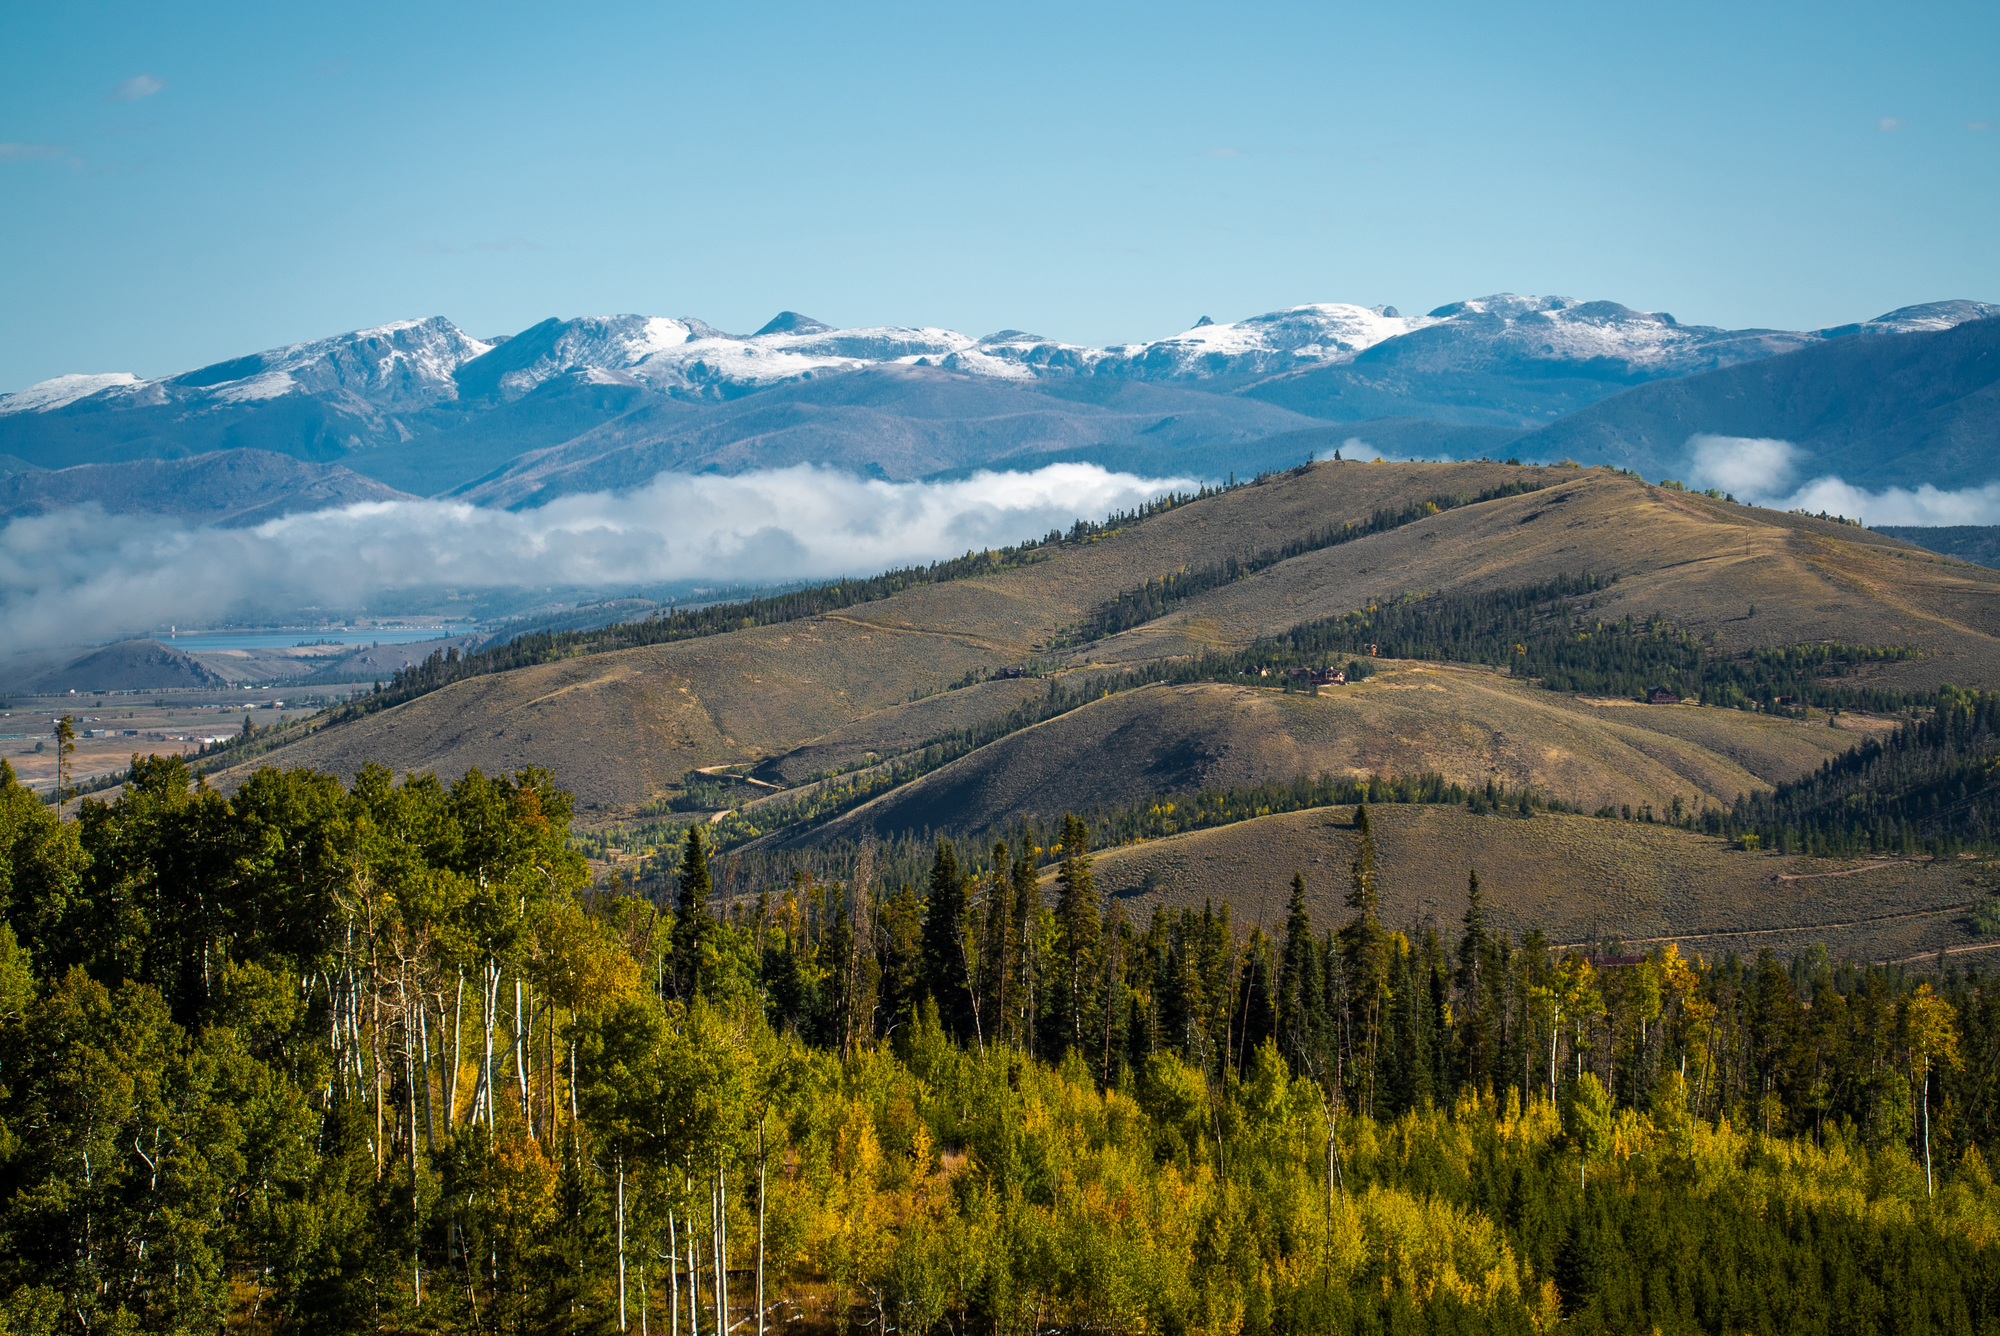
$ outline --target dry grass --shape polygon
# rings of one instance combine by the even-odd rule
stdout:
[[[1471,788],[1496,780],[1594,810],[1605,804],[1651,805],[1663,813],[1677,795],[1691,808],[1722,806],[1795,776],[1853,745],[1867,721],[1850,715],[1847,729],[1702,706],[1651,707],[1579,700],[1508,679],[1495,671],[1458,665],[1394,663],[1364,683],[1307,695],[1231,685],[1157,686],[1112,696],[1003,739],[867,805],[810,837],[816,842],[874,831],[976,829],[1022,812],[1046,816],[1204,787],[1286,781],[1302,775],[1389,776],[1435,772]]]
[[[1621,579],[1599,602],[1606,619],[1659,612],[1696,634],[1714,634],[1725,649],[1836,639],[1853,643],[1917,645],[1927,657],[1882,668],[1883,681],[1914,686],[2000,684],[2000,573],[1920,551],[1868,531],[1659,489],[1607,471],[1585,470],[1542,492],[1442,514],[1406,527],[1303,556],[1198,598],[1168,617],[1092,646],[1080,658],[1129,661],[1245,643],[1312,618],[1342,614],[1411,591],[1468,591],[1535,582],[1585,571]],[[1325,465],[1333,473],[1371,473],[1381,465]]]
[[[1784,955],[1822,943],[1837,959],[1902,957],[1971,943],[1963,906],[1977,895],[1964,868],[1900,860],[1838,862],[1738,851],[1722,841],[1663,826],[1571,816],[1476,816],[1461,808],[1382,805],[1369,809],[1378,849],[1382,919],[1390,927],[1412,929],[1429,919],[1454,933],[1464,912],[1467,875],[1478,868],[1491,923],[1515,933],[1538,926],[1556,943],[1591,943],[1616,938],[1634,945],[1669,938],[1713,960],[1733,950],[1748,955],[1769,946]],[[1357,843],[1350,807],[1287,814],[1102,852],[1095,861],[1099,888],[1125,902],[1127,916],[1142,922],[1154,904],[1199,906],[1205,898],[1229,903],[1238,925],[1282,933],[1293,872],[1304,873],[1315,925],[1323,930],[1349,917],[1342,904]]]
[[[1558,481],[1546,492],[1444,513],[1416,525],[1292,560],[1204,597],[1162,622],[1092,646],[1082,659],[1125,661],[1229,643],[1411,589],[1477,589],[1583,570],[1622,574],[1609,611],[1664,612],[1736,645],[1818,639],[1919,643],[1933,656],[1883,670],[1896,681],[2000,685],[2000,576],[1857,530],[1685,497],[1609,473],[1472,464],[1327,464],[1177,510],[1020,571],[920,589],[818,620],[585,658],[471,680],[265,757],[257,763],[308,765],[348,775],[370,759],[402,772],[547,767],[594,819],[629,813],[698,766],[767,761],[807,749],[776,769],[791,777],[911,744],[937,718],[947,729],[1011,706],[1006,691],[969,695],[943,706],[897,710],[967,674],[1018,662],[1097,604],[1146,580],[1441,492],[1478,492],[1518,477]],[[1529,700],[1517,690],[1441,673],[1359,693],[1352,715],[1296,715],[1295,705],[1250,712],[1238,754],[1268,742],[1274,769],[1293,756],[1360,769],[1436,768],[1467,777],[1492,773],[1583,801],[1629,791],[1648,799],[1698,791],[1725,800],[1776,764],[1813,755],[1760,734],[1628,730],[1628,715]],[[1208,736],[1206,723],[1156,729]]]

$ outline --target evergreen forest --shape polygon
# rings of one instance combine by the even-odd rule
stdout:
[[[687,831],[672,881],[651,896],[592,882],[569,837],[570,799],[542,772],[457,780],[263,770],[226,798],[173,759],[139,759],[118,798],[50,809],[0,765],[0,1306],[11,1332],[898,1332],[1895,1332],[2000,1330],[2000,1194],[1988,1168],[2000,1145],[2000,984],[1975,971],[1838,964],[1818,953],[1707,960],[1576,947],[1492,925],[1475,869],[1449,924],[1385,924],[1366,804],[1335,921],[1315,922],[1301,875],[1281,929],[1245,928],[1219,903],[1131,919],[1094,885],[1089,822],[1065,818],[1056,846],[936,840],[923,864],[879,858],[874,845],[720,894],[700,827]]]

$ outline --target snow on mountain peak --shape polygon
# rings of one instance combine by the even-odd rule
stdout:
[[[136,387],[145,383],[132,373],[111,373],[61,375],[29,386],[17,392],[0,395],[0,415],[22,412],[47,412],[108,390]]]

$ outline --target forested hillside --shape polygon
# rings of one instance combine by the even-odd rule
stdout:
[[[1980,974],[1845,966],[1808,952],[1788,960],[1554,951],[1539,932],[1497,932],[1472,869],[1445,926],[1383,922],[1381,891],[1400,871],[1376,859],[1365,807],[1338,920],[1313,922],[1298,880],[1285,924],[1243,932],[1223,905],[1131,920],[1096,887],[1085,823],[1065,821],[1058,848],[934,845],[919,878],[862,846],[848,865],[716,899],[700,830],[688,833],[671,893],[656,902],[589,885],[568,840],[570,801],[545,775],[355,778],[263,770],[225,799],[172,760],[142,762],[121,797],[61,819],[0,770],[0,1300],[12,1331],[773,1331],[981,1332],[1688,1331],[1906,1332],[2000,1327],[2000,1197],[1987,1166],[2000,1144],[2000,989]],[[1034,865],[1052,851],[1060,870],[1046,898]]]

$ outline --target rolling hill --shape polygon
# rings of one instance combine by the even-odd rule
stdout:
[[[945,687],[1034,659],[1067,674],[1249,643],[1257,635],[1410,591],[1507,586],[1588,569],[1620,580],[1603,594],[1605,615],[1662,613],[1737,648],[1827,638],[1918,646],[1926,656],[1874,670],[1888,684],[2000,684],[2000,575],[1857,529],[1668,492],[1604,470],[1530,469],[1483,463],[1418,465],[1327,463],[1181,507],[1098,541],[1062,545],[1049,559],[997,574],[922,587],[825,617],[556,662],[470,679],[298,744],[288,756],[348,774],[370,758],[404,769],[550,767],[597,813],[628,812],[674,788],[687,769],[720,764],[767,765],[795,778],[827,767],[821,759],[788,763],[782,758],[819,745],[845,758],[899,752],[930,725],[909,718]],[[1060,631],[1121,590],[1431,495],[1482,492],[1510,480],[1547,484],[1541,491],[1448,510],[1404,527],[1295,557],[1196,598],[1155,623],[1059,654],[1048,649]],[[1461,713],[1412,707],[1394,726],[1411,736],[1467,728],[1533,733],[1517,689],[1470,674],[1436,679],[1462,685],[1435,695]],[[1003,715],[1020,701],[1019,689],[990,684],[954,706],[953,728]],[[1720,736],[1697,745],[1725,759],[1735,744]],[[1189,732],[1230,728],[1229,710]],[[1631,711],[1566,716],[1622,723]],[[1355,699],[1393,699],[1390,680]],[[1704,790],[1729,797],[1734,773]]]
[[[1459,928],[1469,871],[1478,870],[1489,924],[1516,933],[1539,927],[1554,943],[1592,948],[1615,940],[1638,952],[1669,939],[1711,960],[1772,948],[1781,956],[1823,945],[1834,960],[1933,957],[1938,950],[1984,952],[1965,927],[1969,909],[1986,895],[1962,869],[1897,858],[1839,861],[1736,850],[1718,840],[1668,826],[1570,815],[1473,815],[1461,808],[1380,804],[1371,807],[1384,924],[1412,931],[1430,922],[1449,935]],[[1098,853],[1095,862],[1097,885],[1142,926],[1155,904],[1175,907],[1227,902],[1238,924],[1282,932],[1293,872],[1304,874],[1314,922],[1334,925],[1349,916],[1342,903],[1357,842],[1350,808],[1326,808],[1269,817]]]
[[[1154,686],[1113,695],[989,744],[803,837],[815,842],[924,829],[947,831],[1003,826],[1016,814],[1058,820],[1064,812],[1214,787],[1247,786],[1311,775],[1366,777],[1434,773],[1472,788],[1491,780],[1512,789],[1526,787],[1590,810],[1618,803],[1667,810],[1677,795],[1690,807],[1723,806],[1815,767],[1867,734],[1857,721],[1851,731],[1734,710],[1636,706],[1624,701],[1590,701],[1538,689],[1484,668],[1412,663],[1392,665],[1364,682],[1311,695],[1232,685]]]

